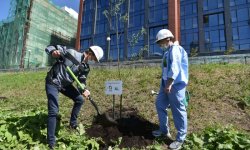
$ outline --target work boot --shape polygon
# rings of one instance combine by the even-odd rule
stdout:
[[[175,141],[173,142],[169,145],[169,148],[172,150],[178,150],[182,148],[182,146],[183,142]]]
[[[72,129],[76,130],[78,126],[76,125],[70,125],[69,128]]]
[[[155,137],[165,136],[169,139],[172,139],[171,135],[168,131],[168,133],[164,133],[160,130],[154,130],[153,132],[152,130],[152,135]]]
[[[53,150],[55,146],[53,145],[49,145],[48,148],[49,146],[49,150]]]

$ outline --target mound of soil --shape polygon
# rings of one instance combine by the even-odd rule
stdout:
[[[154,138],[152,135],[152,131],[158,128],[158,125],[152,123],[143,118],[144,117],[139,116],[137,110],[133,109],[128,109],[124,110],[123,108],[122,113],[122,117],[114,120],[118,121],[117,122],[117,124],[110,126],[102,125],[102,122],[98,122],[98,120],[95,120],[90,128],[87,129],[86,132],[89,137],[101,137],[103,142],[99,142],[101,149],[106,149],[110,146],[113,146],[119,143],[119,137],[121,137],[122,138],[119,145],[119,148],[145,148],[149,145],[153,145]]]

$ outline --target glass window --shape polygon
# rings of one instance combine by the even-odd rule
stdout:
[[[216,42],[220,41],[219,40],[219,34],[218,30],[214,30],[216,31],[210,31],[210,35],[211,43]]]
[[[82,36],[89,35],[91,34],[91,25],[85,25],[82,27],[83,29],[82,35],[84,35]]]
[[[155,11],[152,9],[150,9],[149,16],[149,23],[151,23],[155,21],[155,17],[154,19],[155,14],[154,16]]]
[[[193,23],[192,18],[189,18],[185,19],[185,25],[186,29],[191,29],[193,25]]]
[[[85,39],[81,40],[81,49],[84,50],[88,48],[89,48],[90,44],[90,39]]]
[[[236,11],[231,11],[231,22],[236,22],[237,20]]]
[[[218,0],[218,8],[224,7],[223,6],[223,0]]]
[[[103,33],[105,30],[105,24],[103,23],[97,23],[96,28],[96,33]]]
[[[235,6],[235,0],[230,0],[230,6]]]
[[[208,0],[204,0],[203,3],[203,10],[208,10]]]
[[[222,24],[224,24],[224,14],[222,13],[217,15],[219,15],[219,22],[220,26]]]
[[[210,16],[207,15],[203,16],[203,21],[204,25],[208,25],[209,21],[209,17]]]
[[[162,11],[162,17],[163,15],[162,20],[167,20],[168,16],[168,11],[167,7],[164,7]]]
[[[240,50],[249,50],[250,46],[250,44],[241,44],[240,46]]]
[[[185,15],[189,15],[192,14],[192,10],[191,12],[192,8],[192,4],[188,4],[190,5],[185,5]]]
[[[194,33],[194,38],[193,38],[195,42],[198,42],[198,33]]]
[[[193,3],[193,13],[196,14],[197,12],[197,4],[195,3]]]
[[[225,35],[224,30],[220,30],[220,41],[225,41]]]
[[[239,39],[246,39],[250,38],[250,30],[249,26],[242,26],[240,27],[239,28]]]
[[[206,43],[210,43],[210,37],[209,32],[205,32],[205,41]]]
[[[238,21],[244,21],[249,19],[248,14],[248,9],[246,8],[242,9],[238,9],[237,12]]]
[[[218,0],[211,0],[213,1],[210,0],[208,3],[208,8],[209,10],[218,8]]]
[[[218,19],[217,14],[213,14],[215,15],[209,15],[209,26],[214,26],[218,25]]]
[[[155,6],[155,0],[149,0],[149,5],[150,7]]]
[[[239,39],[238,33],[238,29],[237,28],[233,28],[233,40],[235,40]]]
[[[238,40],[239,39],[239,35],[238,30],[237,28],[233,28],[233,40]]]
[[[155,19],[156,23],[158,21],[162,21],[162,11],[164,10],[161,9],[157,9],[159,10],[155,10],[155,16],[154,16],[156,20]]]
[[[180,15],[183,16],[184,16],[185,12],[185,7],[181,5],[180,10]]]
[[[235,1],[236,5],[246,4],[244,3],[246,3],[246,0],[237,0]]]
[[[184,30],[185,28],[185,22],[182,18],[181,20],[181,30]]]
[[[193,28],[197,28],[198,24],[197,26],[197,18],[193,18]]]

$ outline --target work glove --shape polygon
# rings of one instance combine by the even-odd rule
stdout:
[[[82,94],[85,98],[89,98],[90,94],[90,91],[86,89],[85,89]]]

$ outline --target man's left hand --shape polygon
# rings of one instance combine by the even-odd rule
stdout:
[[[90,95],[90,91],[89,90],[85,90],[82,95],[86,98],[88,98]]]

